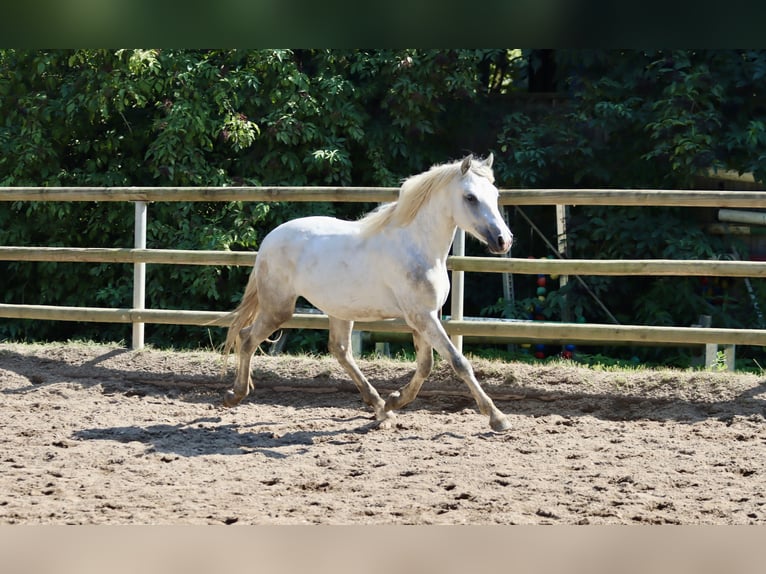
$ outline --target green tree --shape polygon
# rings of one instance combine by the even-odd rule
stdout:
[[[507,113],[498,140],[501,156],[507,159],[498,166],[500,179],[510,185],[537,187],[580,187],[676,189],[692,187],[696,177],[710,169],[728,169],[754,173],[758,181],[766,177],[765,132],[761,121],[766,85],[766,52],[731,50],[675,50],[671,51],[569,50],[556,52],[558,94],[555,104]],[[650,258],[705,259],[726,257],[732,250],[732,240],[706,235],[700,220],[700,210],[675,208],[641,208],[586,206],[573,208],[569,236],[573,258]],[[751,302],[745,298],[724,306],[711,304],[696,279],[588,277],[592,290],[622,322],[660,325],[690,325],[701,311],[714,315],[714,324],[721,326],[754,327]],[[568,303],[596,322],[608,320],[590,296],[574,281],[568,285]],[[555,309],[547,309],[548,315],[556,315]]]
[[[449,112],[463,105],[470,110],[484,90],[476,67],[499,51],[341,50],[1,50],[0,59],[0,185],[189,186],[262,185],[396,185],[401,178],[465,152]],[[315,212],[353,218],[372,206],[319,204],[157,203],[150,210],[148,245],[154,248],[255,249],[265,233],[283,220]],[[130,246],[132,234],[131,206],[82,203],[0,205],[0,243],[17,245]],[[3,290],[2,301],[77,305],[130,306],[132,273],[128,265],[0,264],[12,279]],[[228,309],[238,300],[247,278],[247,269],[204,267],[149,266],[146,304],[158,308]],[[0,336],[58,338],[76,335],[97,338],[126,338],[126,327],[20,322],[0,325]],[[151,326],[148,339],[161,344],[208,343],[203,329]]]
[[[500,187],[686,188],[709,167],[752,172],[761,181],[766,175],[766,125],[763,121],[766,51],[754,50],[319,50],[5,50],[0,50],[0,186],[395,185],[404,177],[469,152],[494,152],[496,176]],[[703,233],[687,209],[574,207],[570,235],[574,257],[647,257],[704,258],[724,256],[729,247]],[[148,240],[152,248],[255,250],[268,230],[287,219],[315,212],[354,219],[372,205],[281,203],[157,203],[150,208]],[[117,203],[0,203],[0,244],[126,247],[132,245],[132,206]],[[2,301],[70,305],[130,306],[132,273],[128,265],[0,263]],[[622,321],[688,325],[706,300],[692,280],[591,278],[591,286]],[[249,269],[221,267],[148,266],[148,306],[158,308],[230,309],[241,295]],[[6,321],[0,323],[0,337],[121,339],[129,336],[125,326]],[[147,338],[155,344],[184,346],[209,343],[206,329],[153,325]],[[474,314],[500,296],[500,280],[469,278],[467,312]],[[752,326],[752,317],[747,303],[712,308],[717,324]],[[572,281],[567,301],[593,321],[604,320],[598,307]],[[517,217],[515,256],[544,255]],[[529,209],[543,231],[554,236],[552,209]],[[516,277],[521,293],[534,289],[534,278]],[[469,250],[482,251],[469,241]]]

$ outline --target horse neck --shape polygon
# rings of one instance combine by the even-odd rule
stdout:
[[[427,200],[410,223],[402,229],[406,235],[409,243],[418,247],[422,253],[430,259],[437,259],[445,261],[453,241],[457,226],[447,205],[448,198],[445,193],[444,197],[432,197]]]

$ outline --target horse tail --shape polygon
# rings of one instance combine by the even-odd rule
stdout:
[[[259,309],[259,301],[256,276],[252,273],[246,287],[245,292],[240,303],[234,311],[227,316],[231,319],[228,330],[223,352],[224,357],[228,357],[232,350],[237,347],[240,331],[254,322],[257,316]]]

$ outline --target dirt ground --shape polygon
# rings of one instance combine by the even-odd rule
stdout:
[[[508,433],[494,434],[463,386],[440,360],[417,401],[399,412],[391,429],[374,428],[371,413],[335,361],[329,357],[259,356],[254,360],[256,391],[233,410],[222,408],[221,397],[232,381],[233,359],[223,380],[220,356],[209,352],[165,352],[79,344],[35,345],[1,344],[0,349],[0,523],[45,524],[659,524],[766,524],[766,376],[668,370],[604,371],[567,364],[535,365],[471,359],[478,376],[500,409],[509,414],[514,427]],[[414,365],[382,359],[359,361],[363,371],[384,396],[407,381]]]

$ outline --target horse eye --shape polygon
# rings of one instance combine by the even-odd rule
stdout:
[[[477,197],[473,194],[468,194],[465,196],[465,200],[469,203],[476,203],[477,201]]]

